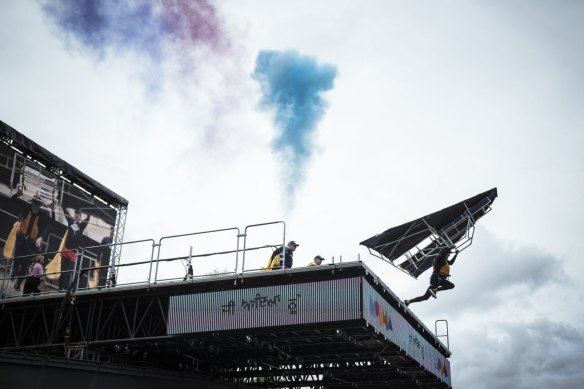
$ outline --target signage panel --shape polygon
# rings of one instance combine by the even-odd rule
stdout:
[[[416,331],[412,325],[394,308],[365,280],[363,283],[363,318],[381,333],[389,340],[407,352],[408,355],[416,360],[429,371],[451,386],[451,380],[450,363],[448,359],[444,357],[442,353]]]
[[[346,279],[271,286],[171,296],[168,319],[168,334],[179,334],[211,331],[314,323],[358,319],[361,317],[359,293],[361,277],[355,277]]]

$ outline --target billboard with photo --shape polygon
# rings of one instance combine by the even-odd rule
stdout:
[[[4,126],[0,147],[0,262],[1,292],[5,295],[17,295],[21,293],[38,292],[39,285],[29,285],[27,275],[36,267],[46,274],[42,287],[66,290],[75,282],[74,269],[81,266],[88,269],[78,280],[79,288],[103,285],[107,282],[109,269],[92,268],[109,265],[114,238],[119,209],[104,201],[83,187],[74,183],[59,173],[59,169],[51,168],[35,159],[35,147],[40,151],[38,156],[50,158],[61,164],[67,164],[1,122],[12,133],[24,138],[31,153],[24,147],[13,147],[14,143],[6,135]],[[82,261],[77,261],[79,250],[87,248]],[[92,182],[88,177],[79,172],[84,182]],[[71,167],[71,171],[78,172],[75,168]]]

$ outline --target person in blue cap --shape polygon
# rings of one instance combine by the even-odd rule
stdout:
[[[285,251],[285,257],[286,258],[282,259],[282,254],[284,251],[284,246],[280,247],[273,252],[270,258],[268,266],[269,269],[277,270],[278,269],[290,269],[293,264],[293,254],[299,244],[294,241],[290,241],[286,246]]]
[[[326,260],[322,257],[322,256],[318,255],[314,257],[314,260],[308,263],[307,266],[318,266],[322,264],[322,261]]]

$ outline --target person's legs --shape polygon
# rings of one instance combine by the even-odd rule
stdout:
[[[436,273],[432,273],[430,280],[430,285],[428,289],[428,293],[429,293],[435,298],[437,297],[436,294],[438,291],[439,286],[443,279],[443,277]]]
[[[430,290],[431,286],[425,291],[427,292],[423,295],[409,300],[406,300],[404,301],[406,305],[408,305],[412,303],[424,301],[429,299],[431,295],[431,294]]]
[[[61,273],[59,277],[59,290],[65,291],[69,288],[73,273],[75,262],[70,261],[67,257],[61,257]]]
[[[90,258],[86,257],[83,257],[83,260],[81,264],[81,268],[77,269],[79,273],[79,287],[80,289],[84,289],[88,287],[88,282],[91,270],[90,267]]]
[[[22,294],[23,296],[28,295],[32,292],[32,284],[31,286],[32,277],[27,277],[24,282],[24,284]]]
[[[15,272],[13,272],[13,277],[16,276],[21,277],[16,280],[15,289],[19,289],[23,282],[25,282],[28,269],[33,259],[30,257],[22,257],[14,260],[15,264]]]
[[[25,275],[25,266],[26,258],[15,258],[14,261],[14,266],[12,274],[12,278],[21,277]],[[15,284],[15,289],[19,289],[21,284],[22,283],[24,279],[22,278],[17,278]]]
[[[100,267],[99,272],[99,286],[102,287],[106,285],[107,277],[108,273],[109,259],[107,258],[102,258],[102,263],[99,264]]]
[[[33,277],[33,279],[31,283],[31,290],[33,294],[40,294],[41,292],[39,288],[39,287],[41,283],[41,279],[37,277]]]
[[[451,282],[445,278],[443,278],[440,282],[437,288],[437,291],[442,291],[452,289],[456,286]]]
[[[15,245],[15,250],[13,263],[13,267],[11,276],[12,278],[19,277],[26,275],[27,267],[26,268],[27,257],[24,256],[28,254],[28,250],[26,248],[26,239],[22,234],[17,234]],[[24,278],[18,278],[16,281],[15,289],[19,289],[23,281],[24,283]]]

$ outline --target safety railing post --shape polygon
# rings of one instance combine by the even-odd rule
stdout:
[[[75,292],[79,289],[79,285],[82,271],[84,256],[84,248],[82,248],[81,251],[81,258],[79,257],[79,253],[77,249],[75,250],[76,254],[76,262],[74,268],[75,269],[76,269],[73,274],[73,279],[75,282],[75,274],[77,274],[74,290],[71,292],[75,291]]]
[[[247,245],[246,247],[247,241],[246,243],[247,235],[247,228],[249,227],[246,227],[244,231],[244,234],[242,234],[243,238],[243,246],[242,251],[243,249],[242,256],[242,265],[241,274],[243,274],[244,273],[245,265],[246,249]]]
[[[174,238],[178,238],[192,236],[201,235],[219,232],[224,232],[233,230],[237,232],[237,236],[239,236],[240,232],[239,228],[235,227],[230,227],[232,228],[217,229],[191,233],[183,234],[168,236],[163,237],[159,239],[158,248],[158,252],[156,258],[155,275],[154,279],[154,283],[158,283],[158,276],[160,259],[162,247],[162,241]],[[236,258],[236,264],[237,262],[237,253],[239,250],[238,240],[237,239]],[[192,255],[192,257],[197,257],[197,255]]]
[[[155,284],[157,283],[157,279],[159,266],[160,255],[162,240],[165,238],[163,237],[159,239],[157,246],[158,247],[157,251],[156,264],[155,269],[154,280],[153,284]]]
[[[152,244],[152,246],[151,253],[149,271],[148,276],[148,284],[150,287],[151,283],[152,270],[152,266],[154,259],[154,254],[155,248],[159,247],[158,248],[158,252],[161,244],[157,244],[153,239]]]
[[[234,274],[237,275],[238,273],[238,267],[239,249],[239,243],[241,235],[238,232],[236,240],[236,252],[235,265]],[[245,252],[244,251],[243,256],[245,255]],[[244,235],[244,239],[245,241],[245,237]]]
[[[256,227],[265,226],[275,224],[282,224],[283,226],[283,241],[282,245],[283,249],[283,254],[282,258],[285,258],[285,250],[286,246],[285,242],[286,238],[286,226],[284,221],[276,221],[274,222],[262,223],[250,225],[246,226],[244,232],[244,245],[242,249],[243,250],[242,259],[242,275],[245,271],[245,256],[247,249],[246,243],[246,239],[248,234],[247,232],[249,228]]]
[[[449,350],[449,336],[448,325],[448,321],[444,319],[440,319],[435,321],[435,335],[437,338],[446,337],[446,345]],[[439,334],[438,333],[438,323],[440,322],[444,322],[446,330],[446,333],[441,335]]]

